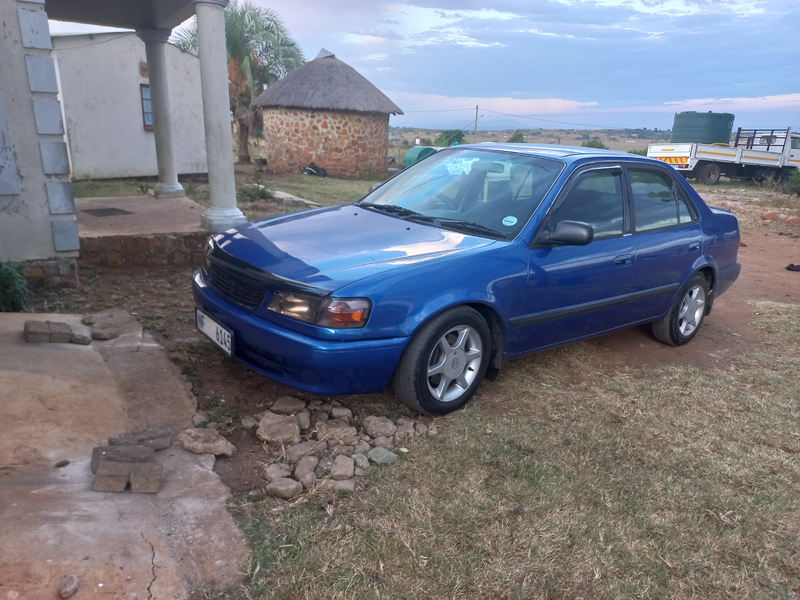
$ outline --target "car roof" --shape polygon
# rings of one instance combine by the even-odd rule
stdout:
[[[540,156],[570,161],[570,159],[587,158],[610,158],[641,159],[646,157],[623,152],[585,147],[580,147],[559,145],[537,144],[505,143],[484,142],[485,143],[457,146],[464,148],[493,150]]]

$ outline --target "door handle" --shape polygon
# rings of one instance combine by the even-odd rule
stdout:
[[[689,245],[689,251],[698,251],[700,248],[700,243],[698,242],[694,242]]]
[[[622,255],[615,257],[614,261],[615,265],[619,266],[623,266],[630,265],[632,261],[632,255],[628,254],[626,255]]]

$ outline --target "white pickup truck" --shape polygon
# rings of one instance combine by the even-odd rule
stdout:
[[[784,130],[764,129],[743,129],[739,128],[729,144],[678,143],[674,144],[649,144],[647,156],[669,163],[687,178],[692,177],[699,182],[711,185],[716,184],[722,175],[733,178],[760,179],[771,177],[782,180],[800,167],[800,133],[792,133],[790,128]]]

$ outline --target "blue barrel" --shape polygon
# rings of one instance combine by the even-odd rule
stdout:
[[[696,143],[713,144],[718,143],[729,144],[735,115],[728,113],[701,113],[693,111],[675,113],[670,143]]]

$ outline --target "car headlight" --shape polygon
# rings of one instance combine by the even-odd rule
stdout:
[[[274,295],[267,307],[270,311],[307,323],[329,328],[360,328],[365,326],[371,309],[371,301],[364,298],[331,298],[293,292],[281,292]]]

